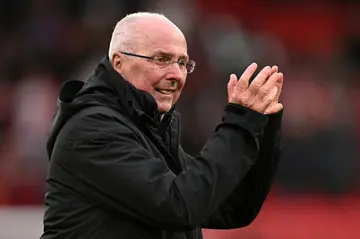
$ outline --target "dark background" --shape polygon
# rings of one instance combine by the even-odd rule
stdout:
[[[16,221],[21,219],[24,225],[30,225],[35,221],[41,226],[41,221],[47,161],[45,150],[46,137],[56,104],[56,97],[63,82],[70,79],[86,79],[97,62],[107,53],[110,37],[115,23],[128,13],[139,11],[157,11],[163,13],[177,24],[187,37],[190,57],[198,63],[195,72],[188,77],[187,85],[177,107],[183,118],[182,145],[189,153],[196,154],[221,118],[223,108],[227,101],[226,86],[230,73],[241,74],[245,67],[254,61],[262,67],[268,64],[277,64],[285,76],[282,100],[285,106],[284,125],[284,153],[274,186],[262,212],[251,227],[222,234],[214,231],[205,231],[205,239],[224,238],[318,238],[358,238],[360,231],[357,225],[360,220],[360,158],[359,153],[360,81],[360,4],[356,1],[279,1],[147,0],[0,0],[0,220],[0,238],[21,238],[20,234],[13,237],[6,233],[12,220]],[[28,209],[39,208],[38,214],[24,218],[22,213]]]

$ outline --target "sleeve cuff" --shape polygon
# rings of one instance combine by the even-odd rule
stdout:
[[[229,103],[225,108],[225,114],[223,118],[223,122],[226,123],[233,123],[240,126],[241,124],[241,127],[246,129],[253,133],[255,135],[262,134],[263,129],[265,125],[266,125],[268,121],[268,117],[267,116],[263,114],[246,107],[240,105]]]
[[[280,111],[274,114],[268,115],[267,114],[268,121],[267,126],[269,126],[271,128],[277,129],[281,128],[282,118],[283,114],[283,110]]]

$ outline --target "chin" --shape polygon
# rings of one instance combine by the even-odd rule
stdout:
[[[158,110],[160,114],[165,114],[172,108],[159,108]]]
[[[158,110],[161,114],[165,114],[166,113],[171,109],[172,105],[171,104],[167,105],[169,104],[161,104],[158,106]]]

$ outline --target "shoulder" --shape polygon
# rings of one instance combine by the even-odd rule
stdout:
[[[85,139],[94,138],[107,135],[112,135],[116,133],[124,134],[131,133],[129,126],[129,122],[121,113],[114,110],[110,108],[103,106],[94,106],[82,110],[69,121],[64,127],[64,131],[67,137],[66,138],[75,140],[78,139]]]

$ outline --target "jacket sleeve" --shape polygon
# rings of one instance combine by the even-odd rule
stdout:
[[[207,142],[201,151],[200,156],[194,159],[187,165],[187,169],[176,176],[169,169],[163,159],[154,157],[140,142],[132,131],[110,116],[98,113],[85,116],[80,118],[73,128],[72,136],[68,141],[67,157],[61,162],[61,167],[75,176],[82,186],[77,188],[87,199],[110,213],[122,217],[126,216],[150,225],[165,228],[193,228],[201,225],[211,214],[234,190],[251,167],[255,163],[259,153],[259,142],[268,118],[256,112],[245,109],[240,110],[232,105],[227,105],[222,123],[218,125],[214,134]]]
[[[243,227],[249,225],[256,217],[261,209],[270,189],[281,153],[282,149],[281,140],[281,123],[283,111],[276,114],[268,116],[269,120],[264,130],[264,134],[261,140],[260,147],[259,158],[254,166],[249,171],[234,191],[209,218],[203,225],[203,228],[220,229],[230,229]]]

